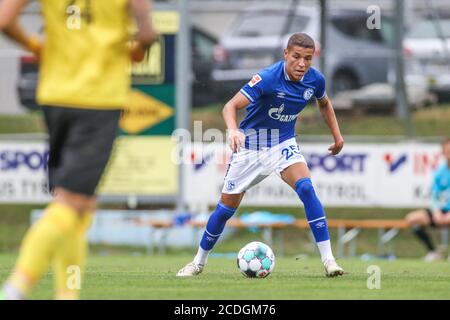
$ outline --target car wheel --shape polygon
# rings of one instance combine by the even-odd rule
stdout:
[[[344,91],[352,90],[357,89],[360,87],[359,82],[357,78],[352,72],[348,71],[339,71],[334,74],[332,84],[332,93],[335,94]]]

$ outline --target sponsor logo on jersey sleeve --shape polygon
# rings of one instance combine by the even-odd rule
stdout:
[[[251,87],[255,86],[258,83],[262,80],[261,76],[258,74],[256,74],[256,76],[255,74],[249,82],[248,85]]]

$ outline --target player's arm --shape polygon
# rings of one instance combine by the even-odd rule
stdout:
[[[226,103],[222,111],[223,118],[225,122],[227,129],[228,137],[231,148],[234,153],[240,151],[240,146],[244,143],[245,139],[245,134],[238,129],[237,120],[237,116],[238,110],[245,108],[251,102],[239,91],[235,96]]]
[[[41,43],[38,38],[33,36],[29,36],[22,27],[18,20],[18,17],[23,8],[25,7],[29,0],[2,0],[0,3],[0,31],[5,35],[12,40],[16,42],[29,51],[33,53],[38,57],[41,49]]]
[[[334,143],[328,148],[331,154],[335,155],[339,153],[342,149],[344,145],[344,140],[341,134],[339,127],[333,107],[330,99],[326,95],[322,98],[317,100],[321,114],[330,130],[331,133],[334,139]]]
[[[151,12],[152,12],[152,0],[130,0],[129,3],[132,15],[136,23],[137,29],[137,33],[131,47],[131,56],[133,61],[140,61],[144,58],[146,49],[159,38],[153,27]]]

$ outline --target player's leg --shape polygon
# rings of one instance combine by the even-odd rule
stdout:
[[[246,190],[265,178],[261,174],[264,168],[258,160],[258,151],[254,150],[243,149],[238,153],[233,154],[232,158],[225,176],[224,183],[220,200],[214,211],[209,218],[196,255],[193,261],[180,270],[176,276],[191,276],[199,274],[203,269],[206,263],[209,254],[218,240],[224,228],[227,221],[232,217],[240,203]]]
[[[72,236],[68,236],[64,238],[56,255],[53,261],[53,265],[55,280],[55,298],[59,300],[75,300],[80,298],[80,294],[83,282],[84,282],[84,272],[88,250],[88,244],[86,236],[92,218],[92,214],[88,213],[84,213],[81,217],[78,227]]]
[[[448,209],[446,209],[442,211],[445,216],[443,227],[447,228],[447,232],[450,228],[450,210]],[[450,252],[447,258],[447,262],[448,260],[450,263]]]
[[[208,255],[218,240],[224,229],[227,221],[233,216],[243,197],[244,193],[239,194],[222,194],[219,202],[215,210],[210,216],[200,243],[199,250],[194,260],[195,263],[202,265],[206,264]]]
[[[49,265],[64,237],[73,233],[77,224],[78,218],[78,213],[69,205],[54,200],[45,210],[43,215],[27,232],[22,242],[18,257],[13,271],[6,283],[4,288],[7,299],[22,299],[26,297],[34,286],[48,269]]]
[[[43,215],[27,232],[22,242],[17,261],[14,269],[5,286],[8,299],[19,299],[24,298],[47,270],[51,260],[54,256],[58,246],[66,234],[71,234],[75,227],[78,217],[78,210],[67,201],[58,201],[55,199],[46,208]],[[49,159],[48,164],[49,184],[54,186],[55,170],[60,167],[63,162],[62,157],[62,150],[67,138],[70,127],[64,113],[59,110],[43,107],[44,115],[48,130],[50,141]]]
[[[284,181],[293,188],[303,203],[305,209],[306,217],[321,255],[321,259],[324,264],[327,276],[333,276],[342,275],[344,272],[342,268],[338,266],[332,252],[330,240],[325,213],[322,205],[314,190],[311,180],[309,170],[305,162],[298,162],[290,165],[281,172],[281,176]]]
[[[243,197],[244,193],[243,192],[238,194],[228,194],[222,193],[221,198],[215,209],[209,217],[206,227],[199,245],[197,253],[193,261],[189,263],[177,273],[177,276],[192,276],[201,273],[207,262],[208,256],[211,251],[218,240],[224,229],[227,221],[233,216]]]
[[[30,229],[23,240],[18,258],[13,272],[5,285],[6,299],[22,299],[26,297],[33,287],[47,270],[52,261],[54,266],[56,294],[57,299],[79,299],[80,286],[70,286],[68,280],[69,272],[71,268],[78,272],[80,276],[79,281],[81,281],[81,273],[84,267],[86,248],[85,236],[90,216],[81,212],[90,210],[90,205],[92,201],[81,195],[74,194],[66,190],[57,188],[58,195],[55,199],[46,209],[43,216]]]
[[[432,216],[432,212],[428,209],[419,210],[413,211],[407,214],[405,218],[409,225],[414,235],[416,235],[421,242],[423,243],[427,250],[427,253],[423,260],[430,261],[434,261],[442,259],[441,255],[436,249],[436,247],[431,237],[426,228],[429,226],[436,227],[433,221]]]
[[[107,160],[116,132],[119,116],[119,111],[109,114],[94,114],[83,110],[81,119],[75,115],[76,111],[53,107],[46,107],[44,112],[49,130],[50,138],[49,182],[56,195],[55,199],[46,209],[42,218],[31,227],[23,241],[15,268],[5,286],[6,298],[11,299],[19,299],[24,298],[47,270],[53,260],[58,267],[55,271],[57,283],[63,278],[60,273],[67,274],[67,268],[63,267],[64,263],[55,262],[59,259],[70,261],[71,264],[81,266],[84,260],[83,254],[84,250],[81,243],[85,243],[85,237],[76,237],[80,225],[85,225],[81,215],[85,212],[92,209],[92,196]],[[77,251],[81,253],[69,259],[64,255]],[[70,130],[76,122],[75,131],[80,130],[80,125],[85,128],[75,134]],[[102,124],[102,132],[95,132],[98,124]],[[65,285],[56,284],[58,288]],[[74,117],[81,121],[73,121]],[[91,145],[96,141],[97,146]]]
[[[47,270],[52,260],[58,268],[55,269],[56,282],[58,294],[65,292],[59,298],[69,298],[73,299],[79,297],[79,289],[71,288],[67,289],[67,281],[57,281],[67,275],[69,266],[78,266],[81,271],[84,258],[78,246],[83,242],[80,238],[80,231],[84,226],[84,220],[80,213],[87,208],[88,201],[84,201],[77,196],[73,197],[68,196],[71,192],[60,190],[66,195],[59,195],[46,209],[43,216],[33,225],[27,233],[22,243],[18,258],[13,272],[5,286],[6,298],[11,299],[22,299],[26,297],[33,287]],[[68,262],[63,265],[59,261]]]
[[[56,190],[56,199],[61,201],[68,200],[75,206],[80,205],[77,209],[81,215],[74,233],[66,237],[61,245],[63,248],[58,249],[54,259],[56,296],[57,299],[75,299],[79,298],[87,252],[87,232],[90,226],[93,214],[96,208],[96,199],[95,192],[104,170],[107,165],[117,131],[120,111],[116,110],[72,110],[72,118],[77,119],[78,125],[74,126],[67,142],[72,147],[65,150],[64,157],[67,164],[64,170],[59,170],[54,179],[56,185],[61,187]]]
[[[66,235],[61,241],[53,259],[53,265],[55,281],[55,298],[59,300],[72,300],[79,299],[86,261],[88,248],[87,237],[87,232],[91,224],[93,213],[95,209],[96,198],[92,196],[87,196],[78,194],[74,194],[66,190],[58,190],[59,199],[63,198],[72,203],[72,206],[79,208],[79,218],[76,227],[71,234]]]

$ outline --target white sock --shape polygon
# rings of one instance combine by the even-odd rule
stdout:
[[[8,283],[4,286],[3,290],[5,297],[6,300],[23,300],[24,298],[22,294],[12,285],[9,283]]]
[[[318,248],[320,252],[322,262],[324,262],[327,260],[333,260],[335,259],[332,252],[331,248],[331,244],[330,240],[325,240],[327,241],[322,241],[317,243]]]
[[[198,251],[195,257],[194,258],[194,262],[197,264],[202,265],[206,265],[208,256],[211,250],[206,250],[202,249],[199,245]]]

